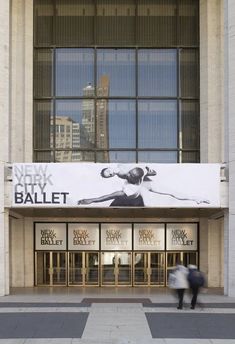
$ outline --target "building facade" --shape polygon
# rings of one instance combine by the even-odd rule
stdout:
[[[0,150],[0,272],[0,295],[8,295],[11,287],[54,286],[147,286],[152,287],[167,286],[168,274],[179,259],[185,264],[197,264],[207,277],[208,287],[224,288],[225,295],[235,296],[235,233],[234,229],[235,185],[234,149],[235,118],[234,109],[235,71],[232,63],[235,56],[235,6],[232,0],[119,0],[37,0],[33,1],[11,0],[0,3],[0,60],[0,100],[2,119],[0,126],[1,145]],[[93,198],[107,194],[111,194],[114,186],[121,189],[123,199],[110,198],[101,201]],[[143,184],[152,180],[161,185],[161,177],[170,191],[165,192]],[[137,169],[144,174],[137,181],[126,177],[130,170]],[[145,199],[143,188],[160,196],[154,202],[150,196]],[[108,168],[115,172],[115,177],[107,176],[101,171]],[[46,182],[51,188],[52,200],[47,199]],[[38,186],[41,190],[40,199],[35,190]],[[135,203],[140,197],[143,203]]]

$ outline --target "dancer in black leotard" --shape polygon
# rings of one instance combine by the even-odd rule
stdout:
[[[122,189],[117,191],[110,194],[104,195],[99,197],[87,199],[82,199],[78,201],[78,205],[87,205],[92,203],[96,203],[113,200],[109,206],[132,207],[141,207],[145,206],[142,194],[143,189],[147,190],[154,193],[165,196],[169,196],[178,200],[185,201],[192,201],[198,204],[205,203],[209,204],[209,200],[200,200],[196,198],[188,198],[184,196],[177,196],[171,193],[159,191],[157,187],[153,184],[151,179],[148,177],[157,175],[156,171],[149,169],[151,168],[146,167],[144,168],[136,167],[126,172],[125,172],[120,169],[116,171],[110,168],[104,168],[101,172],[101,176],[104,178],[110,178],[116,176],[120,178],[125,180]]]

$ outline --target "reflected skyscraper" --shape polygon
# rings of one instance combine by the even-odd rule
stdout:
[[[109,142],[108,119],[108,102],[107,98],[109,94],[109,77],[106,75],[102,75],[99,81],[97,89],[97,96],[101,98],[104,97],[104,99],[97,100],[96,107],[96,141],[98,149],[109,149]],[[95,116],[94,112],[95,108],[94,101],[91,99],[84,99],[82,106],[82,124],[87,135],[87,139],[91,148],[93,148],[95,144]],[[95,93],[94,87],[89,83],[83,90],[84,97],[94,97]],[[99,161],[104,162],[109,162],[109,156],[108,152],[99,152]]]
[[[109,77],[106,75],[102,75],[99,81],[97,91],[97,96],[100,97],[104,97],[104,98],[97,101],[96,113],[97,117],[97,147],[101,149],[109,149],[109,125],[108,106],[108,102],[107,98],[109,95]],[[104,152],[100,152],[99,156],[99,160],[102,162],[108,162],[110,161],[109,157],[109,153],[106,151]]]
[[[89,148],[94,148],[95,140],[95,134],[94,136],[95,130],[95,126],[94,105],[94,100],[92,99],[84,99],[82,103],[82,120],[81,122],[86,132],[88,141],[89,143]],[[94,86],[93,86],[89,83],[83,90],[83,96],[86,97],[93,97],[95,91]]]
[[[74,149],[79,149],[87,144],[87,134],[85,128],[81,124],[76,122],[71,118],[67,116],[56,116],[56,133],[55,137],[56,141],[56,147],[62,151],[56,151],[56,161],[61,162],[68,162],[72,161],[74,162],[82,160],[82,152],[74,150],[73,151],[69,150],[66,151],[66,149],[70,149],[71,147]]]

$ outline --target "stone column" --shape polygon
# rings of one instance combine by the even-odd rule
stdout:
[[[215,220],[203,218],[200,221],[200,236],[199,234],[200,242],[200,268],[206,275],[207,279],[208,287],[223,287],[224,279],[223,270],[223,266],[224,262],[223,255],[224,250],[223,247],[224,244],[223,239],[223,219],[219,219]]]
[[[2,162],[0,162],[0,191],[1,189],[0,196],[0,296],[8,295],[9,293],[9,212],[4,206],[5,191],[4,182],[4,168],[5,164]]]
[[[0,151],[0,161],[7,162],[9,158],[9,30],[10,32],[9,24],[9,0],[5,0],[0,2],[0,56],[0,112],[1,116],[0,125],[0,136],[1,140]]]
[[[209,247],[208,240],[209,242],[208,233],[208,222],[207,218],[202,218],[200,219],[199,230],[200,228],[199,238],[200,242],[199,243],[200,252],[199,259],[200,257],[199,264],[200,270],[204,272],[208,280],[209,263],[208,254],[208,245]]]
[[[200,142],[200,147],[201,163],[219,163],[224,162],[223,135],[224,122],[223,121],[223,24],[223,8],[221,5],[224,0],[200,0]]]
[[[0,296],[5,295],[9,293],[9,261],[8,257],[9,225],[8,226],[9,219],[8,212],[5,208],[5,196],[4,173],[4,169],[5,163],[9,161],[9,85],[9,43],[10,21],[10,4],[9,0],[0,1],[0,77],[0,114],[1,118],[0,123],[0,137],[1,141],[0,148]]]
[[[223,280],[223,259],[222,255],[223,249],[223,222],[221,218],[217,220],[209,220],[208,223],[208,262],[209,266],[208,273],[208,287],[224,287]]]
[[[33,0],[11,0],[11,54],[10,58],[11,70],[11,76],[10,80],[11,90],[11,119],[10,123],[11,127],[10,140],[11,140],[10,155],[12,162],[32,162],[33,142],[33,132],[32,128],[33,118]]]
[[[226,214],[225,219],[225,268],[224,266],[225,274],[225,294],[235,297],[235,62],[235,4],[234,0],[225,0],[224,12],[225,24],[225,43],[224,47],[225,59],[225,115],[226,121],[227,139],[225,149],[226,158],[228,162],[229,174],[229,210]]]

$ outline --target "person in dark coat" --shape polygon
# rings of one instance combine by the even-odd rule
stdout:
[[[188,278],[189,286],[191,290],[192,294],[191,305],[191,309],[195,309],[195,308],[197,301],[198,294],[201,287],[203,287],[205,280],[203,273],[199,271],[196,265],[188,265]]]

